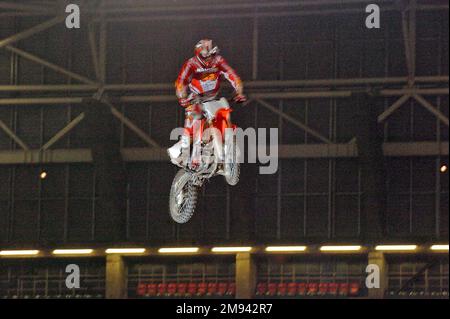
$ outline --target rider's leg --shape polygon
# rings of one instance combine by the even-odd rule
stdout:
[[[186,112],[185,125],[185,135],[184,133],[185,139],[188,135],[189,139],[193,141],[191,164],[192,168],[197,168],[201,161],[201,152],[202,130],[202,115],[200,109],[197,107],[195,107]]]

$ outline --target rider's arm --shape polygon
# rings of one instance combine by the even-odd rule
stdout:
[[[183,99],[187,97],[187,89],[191,75],[192,75],[194,69],[192,64],[190,61],[186,61],[183,66],[175,82],[176,94],[179,99]]]
[[[243,86],[242,82],[240,78],[234,70],[235,69],[231,68],[224,58],[220,56],[219,59],[219,66],[220,70],[225,77],[231,84],[235,90],[238,95],[242,95],[243,93]]]

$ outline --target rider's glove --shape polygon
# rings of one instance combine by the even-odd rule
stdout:
[[[243,103],[247,101],[247,99],[245,95],[241,94],[236,94],[234,98],[233,97],[234,102],[239,103]]]
[[[178,100],[180,105],[185,108],[191,105],[191,100],[187,98],[181,98]]]

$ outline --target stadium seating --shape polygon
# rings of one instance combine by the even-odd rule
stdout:
[[[166,295],[170,297],[175,295],[177,291],[177,284],[175,283],[169,283],[167,287],[167,290]]]
[[[327,283],[320,283],[318,286],[318,295],[321,296],[325,296],[328,292],[329,284]]]
[[[329,283],[328,286],[328,295],[333,296],[337,296],[338,292],[339,285],[336,283]]]
[[[208,283],[207,295],[210,296],[215,295],[217,291],[218,284],[214,282],[209,282],[211,283]]]
[[[151,297],[157,296],[158,289],[157,288],[157,284],[152,283],[147,285],[147,295]]]
[[[296,296],[298,292],[298,286],[296,282],[289,282],[287,286],[287,295],[290,296]]]
[[[319,284],[315,282],[311,283],[308,283],[307,286],[307,290],[306,294],[309,296],[315,296],[318,292],[318,288]]]
[[[226,295],[227,291],[228,285],[226,282],[222,282],[218,284],[217,294],[218,296],[222,296]]]
[[[343,283],[337,283],[331,282],[327,283],[321,282],[259,282],[256,286],[255,296],[265,298],[277,297],[281,298],[286,297],[357,297],[361,295],[361,286],[359,282]],[[236,291],[236,287],[234,282],[205,282],[157,283],[141,283],[136,286],[136,297],[147,297],[221,297],[234,296]]]
[[[157,296],[164,296],[166,294],[167,288],[167,284],[165,283],[161,283],[157,285],[159,286],[158,287]]]
[[[303,283],[298,283],[298,295],[302,296],[306,295],[306,291],[307,287],[306,283],[302,282]]]
[[[198,288],[197,283],[193,282],[192,282],[188,284],[187,291],[187,295],[189,296],[193,296],[197,295],[198,290],[196,289]]]
[[[277,287],[277,295],[280,296],[285,296],[287,293],[287,283],[279,283]]]
[[[195,295],[200,296],[204,296],[207,292],[207,290],[208,284],[204,282],[202,282],[197,285],[197,294]]]
[[[343,297],[348,296],[349,292],[349,284],[347,283],[340,283],[339,288],[339,296]]]
[[[178,283],[177,286],[177,293],[176,291],[177,296],[183,297],[184,296],[187,294],[187,286],[189,286],[185,283]]]
[[[226,295],[229,296],[234,296],[236,293],[236,286],[234,282],[232,283],[230,283],[229,282],[228,287]]]
[[[264,296],[266,294],[267,290],[267,284],[262,282],[261,282],[257,284],[256,293],[257,296]]]
[[[277,293],[277,287],[278,287],[277,283],[269,283],[267,287],[267,290],[266,295],[269,296],[275,296]]]
[[[352,283],[350,284],[350,288],[349,295],[351,296],[355,296],[359,295],[360,290],[360,286],[359,283]]]
[[[140,296],[145,296],[147,292],[147,284],[143,283],[139,283],[137,289],[137,295]]]

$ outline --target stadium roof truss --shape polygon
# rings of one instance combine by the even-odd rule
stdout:
[[[368,2],[363,0],[283,1],[245,2],[229,2],[209,5],[207,14],[189,1],[179,5],[164,5],[158,6],[142,0],[124,1],[115,0],[101,1],[83,1],[89,22],[88,39],[96,78],[90,79],[13,45],[63,22],[66,18],[64,1],[31,1],[20,3],[0,1],[0,17],[49,17],[44,22],[0,40],[0,50],[6,50],[16,55],[66,76],[81,84],[0,85],[0,92],[9,93],[19,92],[27,93],[27,97],[0,97],[0,106],[78,104],[87,96],[101,99],[110,106],[113,115],[150,146],[138,149],[122,149],[125,161],[167,160],[165,150],[161,148],[155,140],[118,110],[106,93],[127,91],[127,95],[117,97],[116,101],[122,103],[175,102],[176,98],[172,93],[173,87],[172,83],[111,84],[106,82],[106,50],[108,38],[107,25],[135,21],[192,19],[200,16],[205,19],[218,19],[242,17],[252,19],[252,80],[245,82],[250,101],[277,114],[282,118],[323,142],[316,144],[280,145],[280,158],[357,157],[357,149],[353,139],[344,145],[334,143],[304,123],[270,104],[267,99],[280,99],[348,98],[354,93],[375,91],[380,96],[398,97],[396,101],[377,116],[381,124],[407,101],[413,99],[448,128],[448,117],[422,96],[449,96],[449,76],[416,76],[416,11],[421,10],[448,10],[448,3],[436,3],[414,0],[405,1],[385,0],[376,1],[384,11],[400,10],[405,53],[407,74],[401,77],[326,79],[262,81],[258,79],[258,20],[262,17],[320,15],[359,12],[362,4]],[[81,122],[85,115],[81,113],[51,138],[39,149],[30,149],[26,144],[7,124],[0,120],[0,129],[16,142],[21,150],[0,151],[0,164],[60,163],[92,161],[89,149],[52,149],[53,145]],[[423,142],[384,143],[385,156],[417,156],[448,155],[448,142],[438,141]],[[56,92],[70,93],[70,96],[48,96]],[[152,93],[142,96],[143,91]]]

